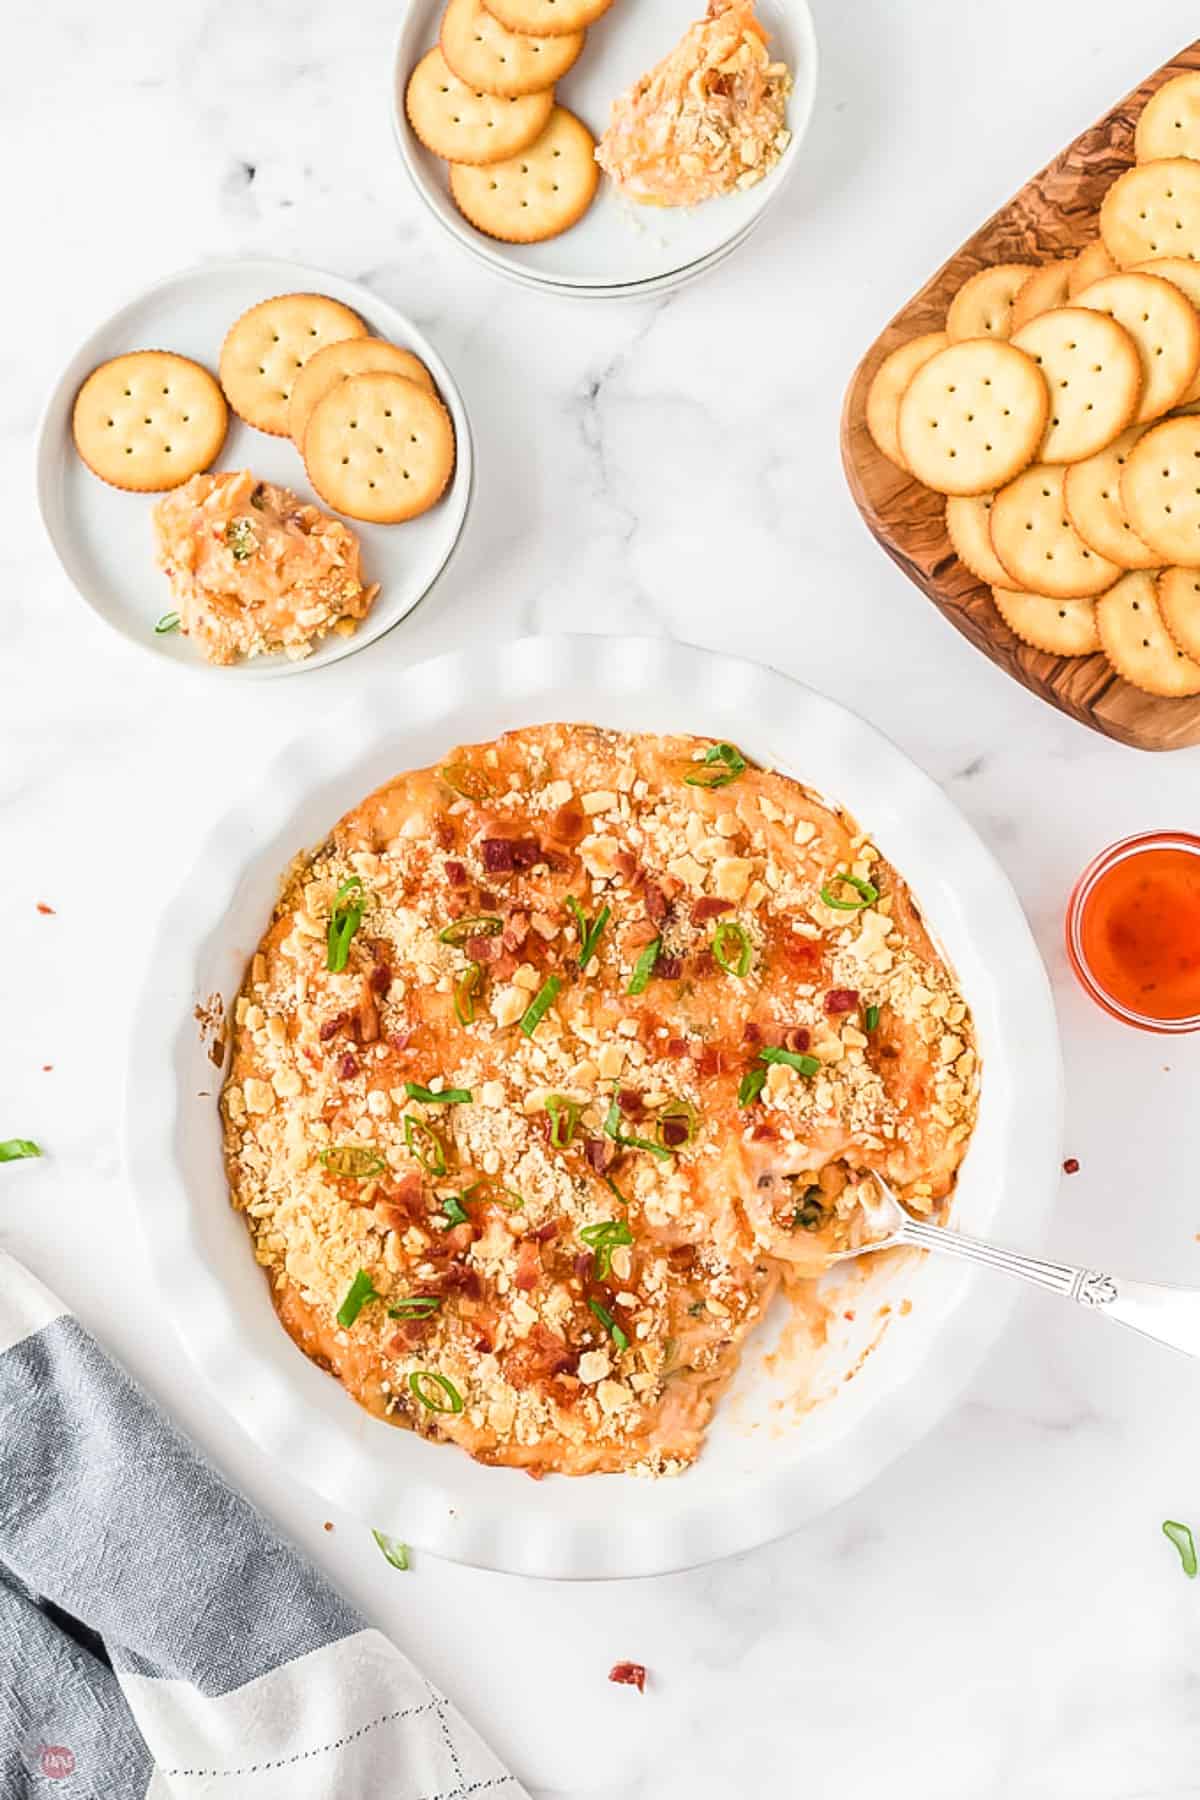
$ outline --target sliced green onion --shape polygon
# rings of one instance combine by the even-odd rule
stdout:
[[[673,1150],[651,1140],[639,1136],[622,1134],[618,1140],[622,1146],[645,1151],[661,1161],[669,1160],[675,1153]]]
[[[364,1181],[387,1172],[387,1163],[383,1156],[371,1146],[337,1145],[320,1152],[319,1161],[335,1176]]]
[[[455,984],[453,998],[455,1014],[460,1024],[466,1026],[473,1023],[475,1015],[474,999],[481,985],[483,971],[479,963],[471,962]]]
[[[765,1084],[767,1071],[761,1067],[754,1067],[747,1071],[740,1082],[738,1092],[738,1103],[740,1108],[746,1108],[757,1102]]]
[[[465,798],[478,802],[493,798],[494,790],[485,777],[464,761],[443,766],[439,772],[443,781],[456,793]]]
[[[872,1033],[877,1029],[880,1018],[880,1007],[876,1003],[867,1007],[865,1015],[865,1029],[867,1033]]]
[[[374,1529],[371,1534],[390,1565],[403,1572],[409,1572],[409,1546]]]
[[[699,1115],[695,1106],[685,1099],[677,1098],[670,1101],[660,1109],[655,1123],[659,1143],[673,1153],[693,1143],[698,1129]],[[686,1129],[685,1135],[678,1144],[669,1143],[664,1134],[663,1125],[670,1119],[679,1119],[684,1122]]]
[[[551,1120],[550,1141],[553,1147],[563,1149],[569,1146],[573,1139],[577,1122],[582,1109],[581,1105],[567,1097],[557,1094],[548,1094],[545,1100],[545,1109]]]
[[[181,615],[176,611],[169,611],[162,614],[156,622],[154,628],[155,635],[165,635],[179,630],[181,623]]]
[[[347,966],[349,945],[361,923],[363,914],[363,883],[358,876],[350,878],[339,887],[330,916],[327,931],[327,969],[332,972],[343,972]]]
[[[462,1197],[464,1201],[494,1204],[506,1210],[522,1210],[525,1203],[522,1196],[515,1190],[504,1186],[490,1177],[482,1177],[466,1189]]]
[[[604,1175],[602,1179],[607,1187],[622,1206],[628,1207],[629,1203],[628,1199],[621,1193],[615,1182],[611,1177]]]
[[[36,1142],[27,1139],[15,1138],[0,1142],[0,1163],[31,1158],[39,1158],[43,1153]]]
[[[619,1351],[626,1351],[629,1346],[629,1338],[608,1309],[595,1299],[589,1299],[589,1306],[613,1341]]]
[[[594,1266],[595,1278],[602,1281],[608,1278],[611,1268],[612,1255],[614,1248],[633,1243],[633,1235],[626,1221],[609,1220],[580,1229],[579,1237],[594,1253]]]
[[[618,1084],[614,1083],[613,1094],[603,1127],[603,1133],[622,1146],[644,1150],[660,1160],[669,1160],[674,1151],[648,1139],[625,1134],[621,1128]]]
[[[439,1210],[443,1215],[447,1222],[444,1229],[448,1230],[460,1224],[469,1223],[469,1217],[462,1205],[460,1196],[450,1196],[439,1202]]]
[[[409,1081],[404,1084],[407,1097],[427,1105],[467,1104],[472,1102],[472,1090],[463,1088],[450,1088],[435,1092],[427,1086]]]
[[[605,904],[589,926],[581,906],[574,896],[567,895],[567,904],[576,921],[580,937],[579,964],[581,971],[585,969],[595,951],[600,937],[611,915],[611,907]]]
[[[500,934],[503,928],[503,921],[497,916],[488,915],[460,918],[439,932],[439,942],[456,946],[465,943],[468,938],[475,936],[492,937]]]
[[[811,1077],[819,1072],[821,1065],[819,1059],[813,1056],[775,1047],[766,1047],[759,1052],[758,1061],[768,1064],[781,1064],[791,1067],[804,1076]]]
[[[608,1111],[602,1128],[604,1134],[615,1141],[620,1142],[621,1135],[620,1122],[619,1090],[618,1085],[614,1082],[613,1092]]]
[[[737,779],[746,769],[747,763],[737,748],[730,743],[720,743],[711,747],[704,756],[701,769],[685,777],[685,784],[708,789],[722,788]],[[700,770],[712,771],[705,774]]]
[[[820,889],[820,898],[825,905],[836,910],[861,910],[874,904],[880,897],[878,889],[872,884],[857,877],[848,871],[839,871]],[[835,885],[840,883],[851,887],[859,897],[852,900],[836,898],[833,892]]]
[[[452,1382],[438,1372],[422,1370],[410,1373],[408,1386],[417,1399],[429,1410],[434,1412],[461,1414],[465,1408],[463,1398]],[[431,1384],[442,1392],[436,1395],[428,1390]]]
[[[370,1302],[384,1298],[374,1288],[370,1277],[365,1270],[359,1269],[336,1316],[339,1326],[348,1329],[353,1325],[363,1307]]]
[[[551,975],[538,992],[520,1020],[520,1030],[527,1037],[531,1038],[544,1015],[556,998],[562,986],[561,978]]]
[[[637,995],[644,991],[648,983],[660,953],[662,940],[660,935],[644,948],[638,958],[629,984],[626,990],[627,995]]]
[[[397,1300],[395,1305],[388,1308],[388,1317],[404,1319],[429,1317],[441,1307],[442,1302],[441,1297],[433,1295],[413,1295],[402,1297]]]
[[[1185,1524],[1169,1520],[1162,1523],[1162,1531],[1179,1553],[1183,1571],[1188,1578],[1195,1578],[1199,1567],[1195,1543],[1191,1529]]]
[[[410,1114],[404,1114],[404,1125],[406,1146],[425,1170],[435,1176],[445,1175],[447,1166],[445,1150],[441,1137],[434,1128]]]
[[[712,944],[712,952],[715,959],[724,970],[740,979],[748,974],[752,965],[753,955],[751,940],[744,927],[734,921],[724,921],[717,925]]]

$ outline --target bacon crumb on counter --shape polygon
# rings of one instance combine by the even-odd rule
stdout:
[[[36,909],[40,915],[55,916],[55,909],[49,905],[40,901],[36,903]]]
[[[644,1693],[647,1674],[645,1666],[635,1662],[624,1661],[614,1664],[609,1673],[608,1679],[611,1683],[635,1686],[640,1693]]]
[[[1063,1163],[1063,1171],[1067,1174],[1073,1174],[1078,1172],[1080,1168],[1080,1163],[1078,1159],[1073,1157],[1068,1157]]]

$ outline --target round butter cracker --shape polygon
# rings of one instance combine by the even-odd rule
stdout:
[[[1076,532],[1066,512],[1063,494],[1066,471],[1059,465],[1036,464],[996,493],[990,516],[990,532],[994,550],[1017,588],[1055,598],[1081,598],[1098,595],[1112,585],[1123,572],[1113,563],[1093,551]]]
[[[1096,652],[1100,647],[1096,618],[1096,602],[1092,599],[1063,599],[1036,593],[993,587],[992,598],[1001,616],[1017,636],[1032,647],[1061,657],[1078,657]]]
[[[869,432],[878,449],[898,467],[908,472],[900,450],[898,438],[898,412],[900,399],[918,369],[949,343],[948,335],[943,331],[924,334],[909,340],[890,353],[880,365],[871,383],[866,402],[866,420]]]
[[[554,105],[554,88],[524,95],[502,96],[477,90],[459,79],[447,64],[439,46],[434,48],[418,63],[409,80],[405,100],[407,117],[416,136],[429,151],[451,163],[482,164],[503,160],[528,146],[543,132]]]
[[[1130,271],[1103,278],[1077,296],[1077,307],[1095,310],[1115,320],[1133,338],[1142,367],[1142,390],[1135,421],[1145,423],[1164,414],[1185,398],[1200,367],[1200,315],[1179,287],[1157,275]]]
[[[1189,657],[1200,662],[1200,569],[1172,567],[1161,571],[1157,581],[1157,595],[1161,616],[1174,642]]]
[[[71,423],[78,454],[93,473],[111,486],[137,492],[161,492],[176,487],[210,466],[220,450],[226,434],[229,413],[219,384],[205,368],[191,360],[167,351],[145,350],[125,354],[102,364],[87,377],[76,396]]]
[[[573,65],[584,45],[583,32],[556,36],[535,36],[511,32],[483,7],[482,0],[449,0],[440,29],[440,49],[449,68],[470,89],[501,96],[523,96],[552,87]]]
[[[303,456],[305,432],[314,407],[332,387],[351,376],[371,372],[392,372],[406,377],[431,393],[435,391],[433,380],[425,366],[414,353],[375,337],[361,337],[328,345],[309,360],[296,378],[288,408],[288,433]]]
[[[1160,557],[1163,565],[1200,566],[1200,417],[1190,416],[1161,421],[1148,431],[1130,451],[1121,475],[1121,498],[1132,528]]]
[[[1130,523],[1120,493],[1120,478],[1129,454],[1147,428],[1134,425],[1093,457],[1068,466],[1065,477],[1064,500],[1068,516],[1084,543],[1122,569],[1158,568],[1163,559],[1140,539]]]
[[[1117,266],[1109,254],[1102,240],[1098,238],[1084,249],[1072,262],[1068,275],[1068,299],[1073,300],[1076,294],[1103,276],[1116,272]]]
[[[1136,162],[1141,163],[1171,158],[1200,159],[1200,72],[1190,70],[1167,81],[1146,103],[1138,119],[1134,141]]]
[[[1178,157],[1137,164],[1117,178],[1106,192],[1100,210],[1100,227],[1105,246],[1119,268],[1166,256],[1200,259],[1200,162]]]
[[[330,389],[312,409],[304,439],[304,464],[315,491],[331,506],[349,517],[375,523],[397,523],[424,512],[440,498],[453,472],[455,457],[454,430],[449,416],[439,397],[403,376],[385,371],[350,376]]]
[[[946,332],[952,343],[978,337],[992,337],[1006,341],[1010,334],[1012,310],[1017,293],[1035,270],[1030,264],[999,264],[982,269],[972,276],[958,289],[948,308],[945,325]]]
[[[270,298],[249,309],[234,322],[222,345],[219,368],[221,384],[232,409],[249,424],[271,435],[288,436],[288,407],[297,376],[314,354],[330,343],[367,335],[366,325],[348,306],[319,294],[289,294]]]
[[[1167,257],[1152,260],[1135,266],[1131,272],[1153,274],[1169,281],[1179,289],[1200,313],[1200,263],[1179,257]],[[1188,406],[1200,399],[1200,370],[1178,406]]]
[[[1154,577],[1147,571],[1130,572],[1096,602],[1096,617],[1102,647],[1118,674],[1145,693],[1165,698],[1186,697],[1200,693],[1200,663],[1189,658],[1170,635],[1160,610]]]
[[[1012,578],[997,556],[991,544],[989,518],[994,496],[989,494],[974,496],[952,496],[947,499],[945,516],[947,533],[956,554],[965,567],[980,580],[992,587],[1012,588]]]
[[[899,447],[914,477],[935,490],[949,494],[979,494],[994,490],[1016,475],[1034,456],[1044,434],[1049,406],[1047,385],[1035,362],[1010,344],[985,338],[950,345],[919,368],[900,400],[898,420]]]
[[[600,172],[594,156],[595,142],[585,126],[565,108],[556,107],[543,134],[532,146],[506,161],[482,167],[451,165],[450,194],[460,212],[477,229],[494,238],[513,243],[533,243],[553,238],[576,224],[589,207],[597,189]]]
[[[561,35],[586,29],[608,10],[614,0],[485,0],[488,11],[512,32],[528,34]]]
[[[1068,283],[1074,259],[1065,259],[1035,268],[1018,290],[1013,302],[1010,321],[1010,336],[1035,317],[1049,310],[1066,304],[1068,297]]]
[[[1014,335],[1013,345],[1032,357],[1044,376],[1050,397],[1050,417],[1039,455],[1042,462],[1059,463],[1081,460],[1098,452],[1134,419],[1142,388],[1141,365],[1136,344],[1122,327],[1104,315],[1075,305],[1042,313]]]

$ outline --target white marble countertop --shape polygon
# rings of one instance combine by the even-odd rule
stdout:
[[[836,447],[841,390],[863,346],[943,256],[1053,152],[1186,41],[1195,14],[1178,0],[1011,0],[999,11],[950,0],[814,0],[824,62],[816,117],[794,185],[752,242],[715,274],[667,300],[631,307],[545,300],[489,277],[445,240],[407,189],[389,134],[387,66],[397,0],[82,4],[19,0],[7,11],[2,83],[7,258],[0,339],[0,476],[7,499],[0,612],[0,1082],[2,1131],[41,1139],[49,1155],[0,1177],[0,1240],[56,1287],[196,1438],[459,1703],[540,1800],[666,1800],[803,1793],[815,1800],[889,1794],[932,1800],[1159,1800],[1200,1793],[1200,1598],[1158,1530],[1165,1516],[1200,1521],[1200,1371],[1047,1297],[1029,1298],[954,1417],[865,1493],[799,1535],[725,1564],[643,1583],[579,1586],[517,1581],[419,1557],[406,1578],[385,1568],[365,1530],[277,1471],[198,1397],[149,1285],[116,1150],[128,1001],[146,923],[185,870],[199,828],[228,805],[242,770],[373,673],[462,641],[542,628],[661,631],[772,662],[866,713],[943,783],[1014,879],[1055,981],[1067,1071],[1067,1149],[1083,1166],[1063,1183],[1051,1250],[1151,1278],[1200,1283],[1196,1042],[1146,1038],[1107,1021],[1073,986],[1059,942],[1065,894],[1090,854],[1128,830],[1196,824],[1200,751],[1153,759],[1092,735],[1023,692],[960,639],[875,547],[848,501]],[[308,679],[239,688],[183,676],[133,652],[82,607],[47,549],[31,503],[30,437],[45,390],[79,337],[138,285],[199,258],[253,252],[288,255],[362,278],[418,318],[457,372],[478,430],[479,489],[463,552],[433,600],[377,647]],[[620,1656],[650,1666],[646,1698],[604,1680]]]

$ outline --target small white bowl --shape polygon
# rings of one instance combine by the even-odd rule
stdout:
[[[681,286],[722,259],[748,236],[783,190],[795,164],[814,106],[818,65],[816,36],[807,0],[761,0],[759,14],[771,37],[772,52],[787,62],[795,79],[787,110],[792,139],[776,167],[756,186],[692,209],[643,207],[623,200],[603,178],[592,208],[577,225],[553,240],[531,245],[504,244],[486,237],[461,217],[449,194],[448,165],[425,148],[412,131],[405,112],[405,90],[413,67],[436,41],[444,0],[413,0],[404,13],[396,45],[389,102],[400,155],[417,192],[439,222],[476,260],[522,285],[571,297],[640,299]],[[580,59],[557,86],[557,99],[580,117],[598,139],[607,125],[612,102],[672,49],[702,7],[702,0],[619,0],[589,31]]]
[[[280,260],[257,259],[207,263],[168,277],[140,293],[95,330],[72,356],[50,394],[39,428],[36,452],[37,503],[53,548],[76,590],[93,611],[138,647],[180,667],[201,670],[210,678],[241,681],[302,673],[353,654],[381,637],[414,609],[449,563],[462,534],[473,488],[472,436],[461,392],[433,344],[411,320],[361,285],[319,269]],[[240,313],[269,296],[298,291],[323,293],[353,308],[375,334],[412,350],[426,363],[454,423],[457,467],[443,499],[422,516],[401,525],[374,525],[348,520],[362,544],[364,577],[381,583],[381,593],[353,636],[328,635],[300,662],[278,653],[219,668],[204,661],[197,647],[177,633],[155,635],[155,620],[174,608],[167,581],[156,563],[151,514],[160,495],[120,491],[105,484],[84,465],[74,446],[71,427],[75,394],[92,368],[111,357],[140,348],[168,349],[190,357],[215,372],[224,335]],[[257,475],[313,498],[302,461],[290,440],[256,431],[231,413],[229,431],[215,466],[221,469],[252,468]]]

